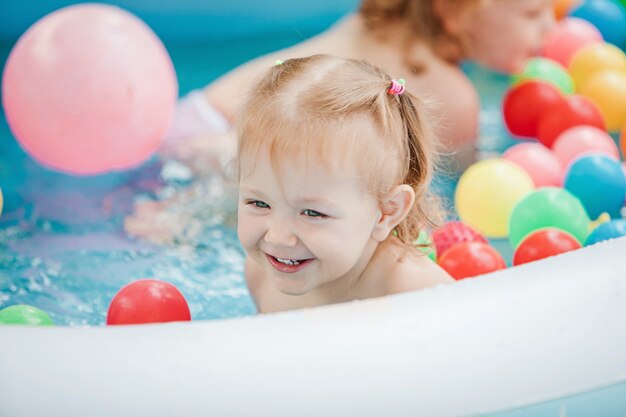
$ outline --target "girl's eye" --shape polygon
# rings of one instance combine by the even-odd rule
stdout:
[[[247,205],[251,205],[257,208],[270,208],[270,206],[266,203],[262,201],[257,200],[253,200],[246,203]]]
[[[303,212],[304,215],[310,217],[319,217],[323,218],[328,216],[314,210],[309,209],[305,209]]]

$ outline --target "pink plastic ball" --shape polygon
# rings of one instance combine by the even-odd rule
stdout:
[[[34,158],[46,167],[70,173],[86,175],[130,168],[144,161],[160,146],[171,119],[177,98],[177,82],[173,66],[164,46],[151,29],[136,17],[117,7],[94,4],[83,4],[60,9],[39,20],[19,39],[6,62],[2,85],[3,103],[10,128],[22,147]]]
[[[547,36],[544,43],[542,55],[558,62],[567,68],[573,55],[582,47],[593,42],[601,42],[603,39],[601,33],[594,25],[587,21],[579,18],[569,17],[558,22]]]
[[[503,158],[516,164],[528,173],[537,188],[547,186],[561,186],[564,173],[562,164],[556,156],[553,151],[538,143],[521,143],[510,148],[503,154]]]
[[[571,162],[578,157],[586,153],[602,153],[613,157],[619,159],[619,151],[611,136],[605,131],[592,126],[577,126],[566,130],[558,136],[554,143],[552,148],[557,157],[565,170]]]

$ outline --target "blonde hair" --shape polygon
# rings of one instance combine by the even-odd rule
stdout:
[[[366,25],[369,29],[375,30],[400,21],[408,22],[411,37],[418,38],[427,42],[435,53],[443,59],[452,63],[456,63],[466,56],[469,48],[463,34],[448,32],[445,27],[441,15],[445,11],[437,9],[434,0],[362,0],[359,11],[363,17]],[[441,0],[447,7],[447,13],[460,13],[464,10],[485,3],[485,0]],[[421,64],[410,63],[419,66]]]
[[[429,190],[437,156],[436,143],[423,115],[421,102],[408,92],[398,95],[387,94],[387,90],[391,84],[391,77],[382,70],[363,60],[347,59],[326,55],[315,55],[305,58],[291,59],[269,69],[255,84],[241,107],[237,125],[238,141],[237,172],[243,155],[256,156],[261,150],[268,150],[274,167],[279,155],[308,156],[311,151],[327,166],[354,165],[378,201],[382,202],[386,193],[399,184],[408,184],[414,189],[416,200],[408,215],[396,228],[397,237],[406,244],[412,244],[424,227],[433,227],[440,214],[439,205]]]

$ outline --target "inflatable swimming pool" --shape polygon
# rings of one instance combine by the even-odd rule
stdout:
[[[0,327],[2,350],[0,357],[0,416],[46,416],[231,416],[261,415],[282,416],[422,416],[439,417],[488,415],[497,416],[624,416],[626,412],[626,271],[623,256],[626,251],[626,237],[460,283],[419,292],[308,310],[228,320],[123,327],[49,328]]]
[[[46,171],[30,161],[10,139],[0,143],[0,184],[5,192],[6,208],[0,221],[0,308],[16,302],[32,302],[50,312],[57,324],[72,325],[43,328],[0,326],[0,416],[242,416],[247,415],[302,416],[616,416],[626,414],[626,238],[610,241],[567,254],[444,287],[409,294],[286,313],[215,320],[200,320],[249,315],[254,312],[241,281],[241,253],[231,229],[221,226],[225,217],[217,214],[199,220],[210,224],[201,238],[182,239],[174,248],[164,249],[121,237],[121,222],[136,194],[167,198],[185,178],[175,175],[162,179],[168,168],[153,161],[136,170],[94,178],[74,178]],[[318,31],[357,3],[353,1],[321,1],[312,6],[280,0],[271,3],[243,0],[235,2],[115,2],[144,18],[167,42],[178,69],[182,92],[198,86],[246,57],[299,39],[299,31]],[[188,297],[195,322],[101,328],[108,300],[127,280],[151,274],[173,281]],[[0,6],[0,38],[13,39],[42,14],[71,2],[50,0],[36,3],[3,2]],[[498,151],[506,140],[488,102],[483,123],[483,152]],[[475,80],[492,104],[499,102],[498,77],[476,72]],[[236,56],[213,61],[227,37],[242,37]],[[255,41],[247,37],[270,30],[290,32]],[[212,196],[221,187],[209,182],[200,190]],[[198,54],[211,63],[210,69],[198,65]],[[4,120],[0,132],[2,139],[10,137]],[[229,24],[235,11],[244,24]],[[196,15],[189,25],[183,17]],[[193,41],[178,48],[175,43]],[[8,40],[1,52],[8,53]]]

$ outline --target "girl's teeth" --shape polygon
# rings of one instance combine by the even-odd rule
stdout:
[[[300,262],[296,260],[284,259],[278,258],[274,258],[281,263],[288,265],[299,265]]]

